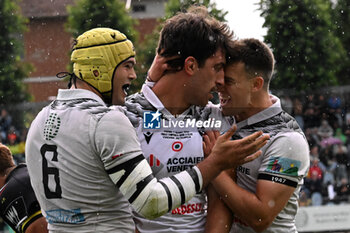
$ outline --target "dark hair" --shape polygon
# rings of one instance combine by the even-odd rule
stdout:
[[[264,86],[268,87],[274,68],[274,57],[272,52],[270,48],[263,42],[257,39],[251,38],[249,39],[243,39],[229,42],[228,44],[226,56],[227,64],[228,65],[239,62],[243,62],[245,65],[245,70],[252,78],[258,76],[263,77],[264,81]]]
[[[167,57],[178,55],[180,57],[168,62],[169,65],[176,70],[180,70],[183,68],[184,62],[187,57],[192,56],[197,60],[200,67],[204,65],[206,59],[213,55],[218,49],[222,49],[225,52],[227,42],[233,38],[233,33],[226,24],[220,22],[209,15],[206,8],[197,6],[192,8],[186,13],[181,12],[167,20],[164,25],[161,31],[157,49],[157,52],[161,55]]]
[[[16,165],[14,164],[12,154],[9,148],[6,146],[0,143],[0,175],[3,176],[6,174],[7,169],[12,167]]]

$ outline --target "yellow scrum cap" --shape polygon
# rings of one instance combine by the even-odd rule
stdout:
[[[71,60],[73,63],[73,72],[78,78],[88,83],[100,92],[104,98],[109,99],[111,98],[112,90],[112,82],[114,71],[120,63],[131,57],[136,56],[132,42],[122,33],[116,30],[108,28],[96,28],[85,32],[76,39],[76,43],[71,54]]]

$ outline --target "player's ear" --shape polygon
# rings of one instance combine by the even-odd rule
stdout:
[[[258,91],[262,89],[264,85],[264,81],[263,77],[259,76],[257,76],[253,78],[252,81],[252,89],[253,93],[254,91]]]
[[[186,58],[184,62],[184,71],[190,75],[193,75],[196,70],[197,70],[198,66],[197,60],[192,56],[190,56]]]

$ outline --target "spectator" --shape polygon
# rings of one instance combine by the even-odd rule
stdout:
[[[332,127],[329,124],[327,120],[322,120],[321,124],[318,128],[317,130],[317,134],[320,136],[321,140],[326,139],[332,136],[334,131]]]
[[[343,202],[347,202],[349,200],[350,190],[349,186],[348,179],[344,178],[342,178],[339,185],[335,188],[336,194],[337,192],[337,197],[338,201]]]

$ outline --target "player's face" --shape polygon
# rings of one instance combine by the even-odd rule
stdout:
[[[136,62],[135,58],[132,57],[125,61],[119,65],[114,73],[113,81],[113,85],[112,104],[115,105],[123,105],[125,101],[124,99],[127,95],[127,92],[130,86],[132,80],[136,79],[136,74],[134,68]]]
[[[218,85],[224,85],[224,74],[225,56],[221,49],[212,56],[207,59],[202,67],[198,68],[198,71],[192,78],[189,90],[188,96],[191,102],[190,104],[204,106],[207,104],[209,99],[213,98],[212,92],[216,91]]]
[[[248,110],[250,106],[251,100],[251,91],[253,83],[251,77],[250,79],[248,75],[245,70],[245,65],[241,62],[240,62],[225,66],[225,85],[219,89],[220,104],[221,104],[223,114],[227,116],[235,116],[244,114]]]

